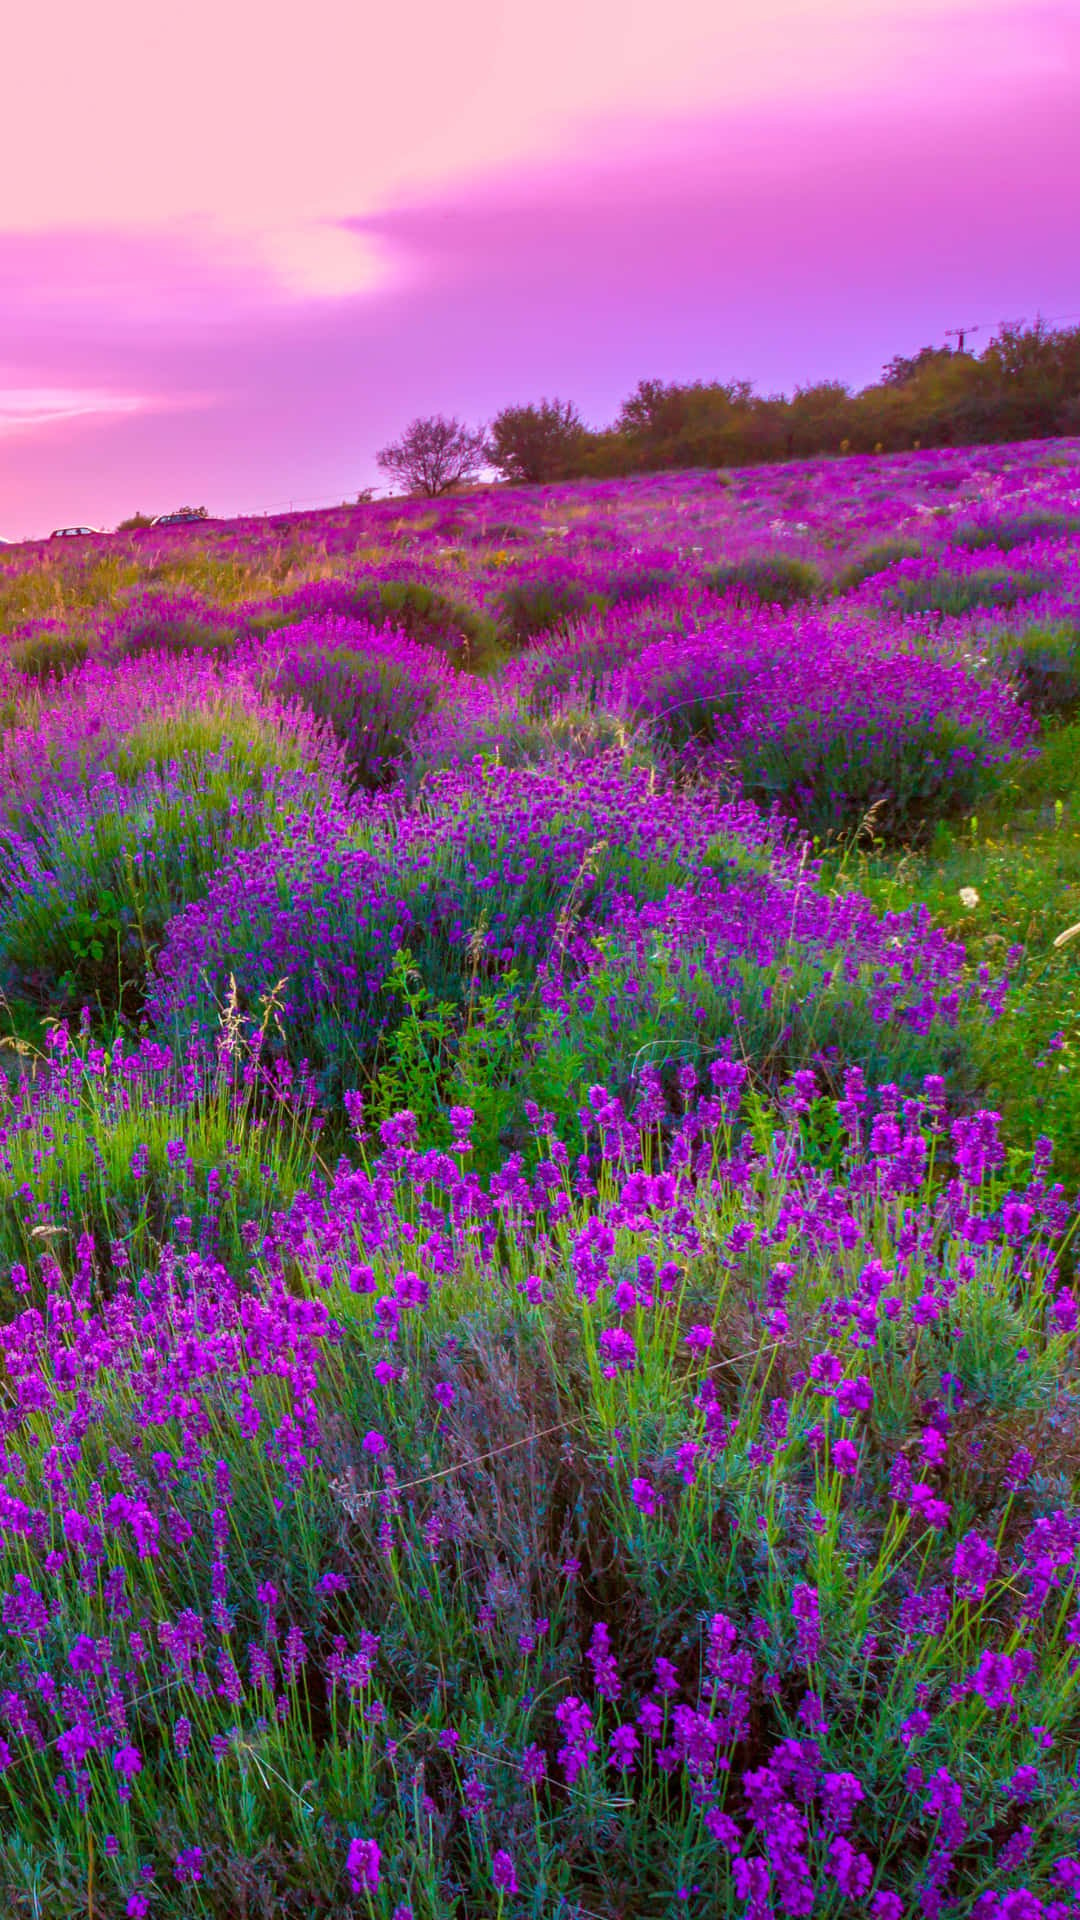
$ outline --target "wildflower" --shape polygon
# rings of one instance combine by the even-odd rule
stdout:
[[[862,1899],[869,1891],[873,1878],[873,1866],[871,1860],[864,1854],[856,1852],[846,1838],[839,1836],[831,1844],[829,1854],[829,1868],[841,1893],[849,1898]]]
[[[146,1896],[140,1891],[136,1890],[129,1896],[125,1906],[125,1914],[128,1920],[145,1920],[150,1910],[150,1903]]]
[[[996,1550],[976,1532],[968,1532],[958,1544],[954,1553],[953,1574],[957,1592],[963,1599],[982,1599],[997,1570],[998,1558]]]
[[[925,1710],[917,1709],[902,1722],[899,1730],[901,1743],[906,1747],[910,1746],[914,1741],[925,1736],[932,1724],[930,1716]]]
[[[609,1328],[602,1331],[599,1342],[599,1350],[603,1364],[601,1369],[604,1376],[611,1379],[621,1372],[634,1372],[638,1357],[636,1344],[632,1335],[622,1328]]]
[[[354,1838],[350,1843],[346,1860],[346,1872],[354,1895],[378,1892],[380,1881],[381,1848],[374,1839]]]
[[[564,1744],[559,1750],[558,1757],[563,1767],[567,1785],[573,1785],[579,1774],[589,1763],[591,1756],[597,1752],[597,1743],[593,1736],[591,1712],[585,1703],[576,1696],[569,1696],[556,1708],[555,1717],[562,1729]]]
[[[980,895],[974,887],[964,886],[959,889],[959,899],[966,912],[974,912],[980,903]]]
[[[706,1352],[712,1347],[715,1337],[714,1331],[711,1327],[700,1324],[693,1324],[684,1335],[685,1344],[696,1352]]]
[[[792,1600],[792,1614],[796,1624],[796,1638],[798,1657],[805,1666],[816,1664],[821,1652],[821,1636],[819,1598],[816,1590],[804,1583],[795,1583]]]
[[[516,1894],[518,1890],[518,1883],[514,1863],[511,1855],[506,1850],[500,1849],[495,1852],[492,1858],[492,1880],[495,1890],[500,1894]]]
[[[588,1650],[588,1657],[593,1669],[594,1683],[602,1699],[613,1702],[619,1698],[621,1685],[614,1656],[611,1651],[608,1630],[602,1622],[597,1622],[594,1626]]]
[[[174,1861],[174,1876],[181,1885],[201,1882],[202,1874],[203,1850],[198,1846],[193,1846],[178,1853]]]
[[[1006,1467],[1004,1483],[1007,1490],[1015,1491],[1024,1486],[1034,1471],[1035,1463],[1033,1454],[1025,1447],[1021,1446],[1011,1455]]]
[[[608,1765],[624,1774],[633,1771],[635,1762],[634,1757],[639,1747],[640,1743],[637,1733],[632,1724],[626,1723],[615,1727],[610,1735]]]
[[[638,1510],[649,1517],[655,1516],[659,1508],[659,1497],[653,1485],[647,1478],[636,1476],[631,1480],[631,1497]]]
[[[851,1826],[855,1808],[866,1797],[859,1779],[850,1772],[825,1774],[821,1789],[822,1796],[829,1819],[841,1831],[845,1831]]]

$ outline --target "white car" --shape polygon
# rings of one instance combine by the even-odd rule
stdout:
[[[101,535],[101,530],[88,526],[81,525],[54,529],[50,538],[65,538],[87,536],[97,536]]]
[[[151,522],[152,527],[165,527],[206,521],[208,516],[205,508],[182,508],[172,512],[157,516]]]

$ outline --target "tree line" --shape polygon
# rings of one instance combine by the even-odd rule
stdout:
[[[619,477],[654,470],[745,465],[827,454],[883,452],[1080,434],[1080,325],[1061,330],[1037,319],[1031,326],[1003,324],[980,354],[930,346],[890,361],[877,381],[855,392],[837,380],[796,388],[792,395],[759,395],[749,381],[639,382],[609,427],[589,428],[572,402],[554,399],[504,407],[486,427],[473,428],[455,417],[439,415],[413,420],[400,439],[377,452],[377,465],[396,486],[432,498],[475,480],[486,466],[510,484],[542,484],[574,479]]]

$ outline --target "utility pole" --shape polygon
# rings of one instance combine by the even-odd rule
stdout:
[[[957,342],[957,351],[962,354],[965,349],[965,340],[967,336],[980,330],[979,325],[970,325],[946,330],[946,338],[955,338]]]

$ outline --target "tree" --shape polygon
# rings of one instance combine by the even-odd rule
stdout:
[[[504,407],[496,416],[489,431],[486,458],[507,481],[536,484],[567,478],[578,471],[586,435],[584,424],[572,402],[543,399],[537,404]]]
[[[436,416],[414,419],[397,442],[389,444],[376,454],[376,463],[394,482],[429,498],[439,497],[454,486],[475,477],[485,458],[483,432],[470,429],[455,417]]]
[[[909,356],[897,355],[892,358],[882,371],[881,384],[889,386],[905,386],[918,378],[923,372],[936,367],[954,357],[950,349],[924,345],[916,354]]]

